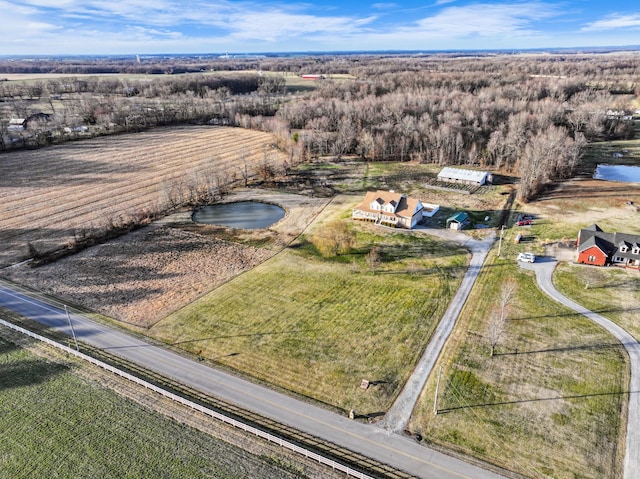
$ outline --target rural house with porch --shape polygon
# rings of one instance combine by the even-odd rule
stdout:
[[[360,205],[352,209],[352,218],[358,220],[370,221],[387,226],[398,227],[410,229],[416,226],[422,219],[425,208],[422,202],[415,198],[410,198],[403,194],[392,191],[385,191],[379,190],[374,192],[368,192]]]
[[[640,235],[636,235],[617,232],[613,233],[605,233],[596,223],[586,228],[580,230],[578,234],[577,245],[577,263],[601,266],[615,265],[640,270]]]

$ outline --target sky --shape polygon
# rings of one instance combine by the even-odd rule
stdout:
[[[0,55],[67,55],[138,54],[298,52],[408,50],[414,51],[605,47],[640,45],[640,2],[633,0],[502,1],[498,0],[365,1],[361,0],[268,0],[264,1],[150,0],[0,0]]]

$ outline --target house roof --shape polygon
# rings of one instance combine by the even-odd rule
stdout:
[[[593,246],[596,246],[609,256],[613,256],[640,260],[640,253],[633,253],[635,246],[640,245],[640,235],[636,235],[618,232],[612,233],[605,232],[594,224],[587,228],[581,229],[579,233],[579,243],[577,247],[579,253]],[[627,251],[620,251],[621,246],[627,246]]]
[[[419,199],[407,197],[406,195],[392,191],[379,190],[367,192],[361,204],[354,209],[358,210],[378,213],[380,210],[372,210],[370,206],[372,202],[376,202],[382,206],[386,204],[392,204],[395,208],[395,214],[402,217],[411,217],[418,212],[421,212],[423,208]],[[386,211],[385,214],[391,214]]]
[[[606,256],[610,255],[612,250],[611,245],[609,242],[595,235],[593,235],[586,240],[582,242],[579,248],[579,252],[582,252],[586,250],[595,246],[603,252]]]
[[[458,212],[452,216],[447,219],[447,223],[452,222],[464,223],[469,217],[467,213],[465,212]]]
[[[444,167],[438,175],[438,177],[451,178],[467,181],[481,182],[485,179],[488,174],[488,171],[480,171],[449,167]]]

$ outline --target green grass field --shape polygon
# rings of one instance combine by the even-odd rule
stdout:
[[[437,242],[427,237],[382,232],[372,233],[356,225],[357,241],[350,253],[324,258],[305,237],[285,251],[251,271],[245,273],[155,325],[149,332],[154,337],[269,383],[347,411],[352,408],[370,414],[386,410],[406,380],[456,290],[466,265],[467,255],[464,250]],[[366,253],[374,243],[380,248],[380,262],[373,271],[366,263]],[[362,378],[378,383],[365,391],[359,388]]]
[[[557,288],[566,295],[582,305],[615,322],[640,341],[640,275],[637,270],[628,270],[617,268],[601,268],[582,265],[562,264],[555,272],[554,279]]]
[[[619,478],[623,448],[624,413],[627,403],[625,391],[628,372],[625,355],[620,345],[601,328],[563,308],[539,291],[532,273],[521,270],[512,259],[496,258],[494,252],[483,271],[440,362],[443,368],[438,403],[439,414],[434,417],[433,408],[436,378],[431,377],[411,425],[412,430],[421,432],[428,440],[482,458],[529,477],[540,478]],[[507,280],[515,280],[517,287],[503,338],[499,343],[494,357],[490,357],[489,320],[491,309],[499,302],[500,285]]]
[[[277,465],[273,460],[250,453],[150,411],[98,384],[85,379],[74,372],[77,365],[62,360],[37,356],[0,338],[0,479],[31,478],[218,478],[222,479],[259,478],[297,478],[306,476]]]

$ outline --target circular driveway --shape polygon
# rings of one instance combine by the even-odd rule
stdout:
[[[538,285],[542,291],[556,301],[584,316],[606,329],[609,333],[619,340],[624,347],[630,359],[630,373],[628,418],[626,436],[626,449],[624,465],[624,479],[640,479],[640,345],[634,337],[612,321],[587,309],[558,292],[553,285],[552,278],[557,262],[555,258],[543,256],[536,258],[536,263],[525,263],[519,262],[521,268],[535,271]]]

